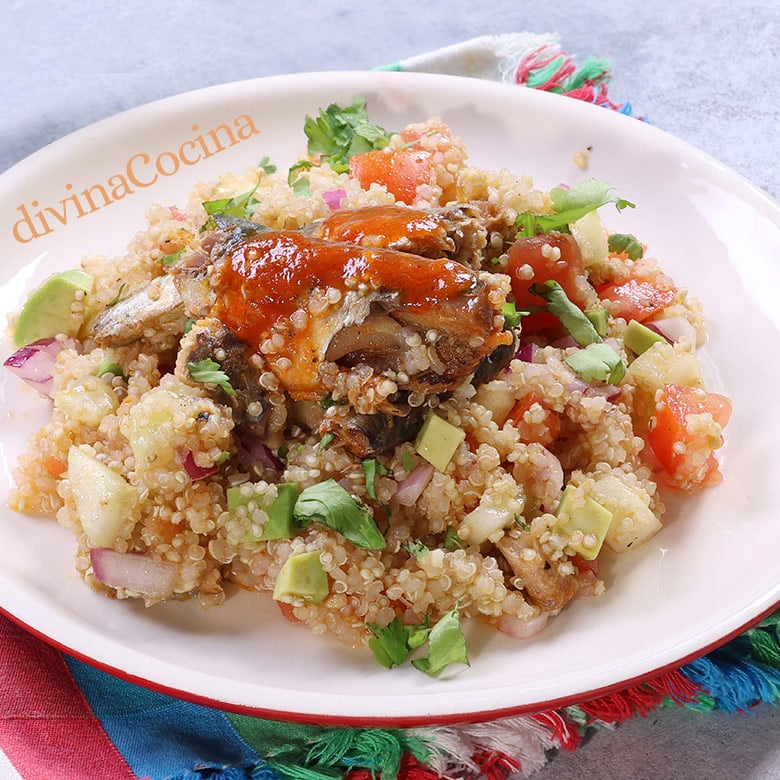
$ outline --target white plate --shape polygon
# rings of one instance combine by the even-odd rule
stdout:
[[[351,652],[286,622],[268,598],[241,592],[229,598],[226,605],[202,612],[194,603],[145,608],[134,602],[115,602],[91,592],[72,570],[73,538],[49,519],[25,517],[0,509],[0,608],[54,644],[128,679],[196,700],[236,710],[303,721],[400,725],[466,720],[555,707],[614,689],[700,654],[743,629],[778,604],[780,598],[778,479],[780,477],[780,421],[774,392],[780,386],[780,211],[775,203],[723,165],[648,124],[567,98],[477,80],[399,73],[306,74],[219,86],[151,104],[86,128],[37,153],[0,177],[0,281],[3,307],[17,308],[27,291],[51,272],[75,265],[83,254],[121,253],[133,231],[142,229],[145,209],[153,203],[182,203],[193,184],[229,170],[240,172],[267,154],[281,168],[298,158],[305,145],[303,117],[334,101],[366,96],[373,120],[392,129],[439,114],[466,140],[473,164],[531,174],[539,187],[591,177],[608,179],[637,209],[621,213],[603,209],[606,224],[639,235],[682,287],[689,286],[710,315],[710,341],[703,352],[710,387],[733,398],[734,412],[723,454],[724,484],[687,502],[673,502],[666,528],[650,544],[606,567],[608,594],[571,605],[535,641],[516,643],[495,632],[468,627],[472,664],[446,679],[432,680],[411,668],[384,670],[365,652]],[[29,435],[46,418],[47,406],[6,371],[0,376],[0,493],[6,495],[17,456]],[[209,131],[237,121],[246,136],[218,152]],[[589,148],[586,171],[573,164],[575,153]],[[104,202],[97,184],[114,191],[112,202]],[[96,209],[79,193],[90,187]],[[40,236],[33,238],[20,206]]]

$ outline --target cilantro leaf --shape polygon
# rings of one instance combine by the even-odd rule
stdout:
[[[412,659],[413,666],[431,676],[438,676],[444,668],[453,663],[463,663],[470,665],[467,654],[465,639],[460,624],[460,617],[458,608],[456,607],[437,622],[430,631],[428,638],[429,645],[427,658]]]
[[[603,343],[593,343],[565,358],[565,362],[586,382],[601,381],[616,385],[621,381],[625,374],[627,368],[619,355],[610,345]]]
[[[258,163],[257,167],[261,169],[264,173],[269,174],[275,173],[277,169],[277,166],[270,163],[270,158],[264,155]]]
[[[303,490],[297,500],[294,509],[294,516],[298,526],[305,527],[312,522],[318,522],[337,531],[356,546],[367,549],[378,550],[386,548],[386,541],[376,524],[370,510],[366,505],[352,497],[344,488],[331,478],[323,482],[315,484]]]
[[[209,358],[195,362],[190,361],[187,365],[188,371],[191,377],[195,381],[210,384],[215,384],[223,390],[229,395],[234,396],[236,392],[230,383],[230,380],[227,374],[221,370],[220,364]]]
[[[547,301],[546,309],[559,318],[564,327],[579,345],[584,347],[602,340],[593,324],[578,306],[572,303],[559,283],[555,281],[549,280],[541,284],[534,284],[529,288],[531,292],[543,298]]]
[[[318,446],[318,453],[322,453],[330,444],[334,439],[336,435],[331,432],[326,432],[323,436]]]
[[[464,547],[463,543],[458,534],[456,529],[452,527],[448,527],[445,535],[444,546],[446,550],[451,551]]]
[[[617,254],[625,253],[629,259],[635,261],[642,258],[644,254],[644,249],[636,237],[632,234],[627,234],[615,233],[608,236],[608,247],[609,251]]]
[[[362,461],[362,467],[366,477],[366,484],[369,495],[372,499],[377,500],[375,489],[375,481],[376,475],[386,475],[390,472],[385,466],[380,463],[375,459],[366,459]]]
[[[416,541],[410,541],[403,546],[412,557],[419,558],[423,557],[431,551],[425,544],[418,540]]]
[[[507,330],[518,326],[524,313],[523,311],[518,312],[514,302],[506,302],[502,308],[502,313],[504,317],[504,329]]]
[[[321,155],[323,162],[327,162],[338,173],[347,171],[349,167],[349,158],[356,154],[383,148],[389,143],[390,135],[387,131],[369,121],[366,102],[364,98],[358,96],[354,98],[351,106],[343,107],[335,103],[320,111],[317,117],[305,116],[304,131],[308,139],[308,154],[313,155]]]
[[[369,646],[378,662],[388,668],[402,664],[407,658],[411,651],[421,646],[428,638],[430,631],[427,615],[425,620],[418,626],[404,624],[397,617],[385,627],[380,627],[374,624],[368,624],[368,628],[374,636],[369,640]]]
[[[161,259],[162,265],[167,267],[176,263],[184,252],[184,248],[183,248],[174,253],[164,255]]]
[[[549,191],[554,213],[546,215],[540,215],[527,212],[518,215],[515,222],[519,230],[518,236],[532,236],[540,233],[544,234],[555,230],[568,232],[569,225],[602,206],[613,203],[619,211],[627,208],[635,208],[635,204],[614,194],[612,185],[602,180],[590,179],[574,185],[568,189],[557,187]]]
[[[260,201],[253,197],[257,187],[256,185],[253,189],[242,194],[229,198],[218,199],[201,203],[204,209],[208,215],[223,214],[244,219],[249,219],[257,208]]]

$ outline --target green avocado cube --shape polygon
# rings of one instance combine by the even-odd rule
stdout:
[[[79,269],[70,269],[51,277],[32,293],[23,306],[16,321],[14,336],[14,346],[21,347],[62,333],[68,336],[77,336],[82,321],[72,316],[71,308],[79,292],[87,293],[91,292],[93,279],[90,275]]]
[[[289,601],[296,598],[301,598],[305,601],[313,603],[321,603],[329,592],[328,578],[320,560],[320,554],[317,550],[291,556],[283,565],[277,576],[273,592],[273,598],[278,601]]]
[[[666,342],[665,338],[651,329],[636,320],[631,320],[626,328],[624,335],[624,345],[637,355],[642,354],[656,343],[661,342]]]
[[[608,335],[609,329],[608,325],[609,321],[609,312],[603,306],[597,305],[585,309],[584,314],[594,327],[600,337],[604,338]]]
[[[568,548],[572,550],[587,560],[593,560],[598,556],[613,518],[613,513],[587,495],[582,505],[574,499],[574,490],[570,484],[565,489],[561,498],[557,513],[559,519],[558,530],[566,534],[571,535],[578,530],[582,535],[582,541],[568,544]]]
[[[444,471],[461,442],[465,439],[465,431],[453,425],[433,412],[429,413],[416,439],[414,447],[418,454],[440,471]]]

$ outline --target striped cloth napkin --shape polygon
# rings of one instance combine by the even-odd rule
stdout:
[[[180,700],[128,683],[57,651],[0,615],[0,780],[140,780],[332,780],[339,777],[349,780],[431,780],[442,777],[505,780],[530,776],[547,762],[553,750],[575,750],[589,730],[607,727],[664,706],[683,706],[706,712],[716,709],[735,712],[780,699],[780,615],[779,611],[718,650],[649,682],[575,706],[484,723],[412,729],[336,728],[285,723],[225,712]],[[614,103],[608,95],[610,68],[604,60],[589,57],[579,64],[562,49],[556,36],[525,34],[485,36],[389,65],[382,69],[426,71],[492,79],[559,93],[631,115],[630,102]]]

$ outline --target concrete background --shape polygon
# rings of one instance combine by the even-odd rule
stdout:
[[[122,110],[191,89],[241,79],[292,72],[371,68],[479,35],[521,31],[560,33],[564,48],[581,59],[590,54],[609,59],[615,75],[609,93],[616,102],[631,101],[636,113],[714,156],[776,198],[780,197],[778,170],[780,155],[780,58],[778,48],[780,9],[777,2],[701,0],[670,4],[658,0],[530,2],[526,0],[396,2],[382,5],[341,0],[295,4],[244,0],[191,0],[181,3],[82,0],[56,4],[35,0],[3,0],[0,32],[0,172],[60,136]],[[751,713],[703,715],[671,707],[593,736],[575,753],[558,755],[536,776],[543,780],[583,778],[737,778],[751,780],[780,779],[780,717],[775,707],[763,706]]]

